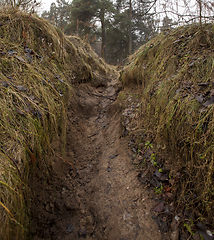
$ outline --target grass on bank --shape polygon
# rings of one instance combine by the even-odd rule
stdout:
[[[51,143],[55,141],[60,141],[64,150],[66,139],[66,127],[67,105],[68,101],[72,96],[72,84],[91,81],[99,75],[105,77],[111,70],[103,61],[98,58],[89,45],[76,37],[67,37],[58,29],[45,20],[31,14],[26,14],[13,9],[0,9],[0,186],[1,190],[0,201],[0,239],[25,239],[29,225],[29,219],[28,198],[31,193],[28,186],[29,176],[32,181],[33,179],[32,175],[37,171],[50,172],[52,164],[49,156],[54,153],[51,147]]]
[[[214,209],[214,118],[214,73],[214,24],[205,24],[202,31],[197,24],[181,27],[174,30],[167,32],[161,34],[144,45],[134,54],[130,58],[128,64],[121,73],[121,80],[124,86],[134,83],[142,86],[143,92],[141,119],[141,127],[151,131],[155,142],[161,146],[167,146],[161,151],[171,155],[171,158],[166,160],[170,163],[172,169],[176,169],[175,173],[181,171],[183,173],[178,185],[174,186],[174,191],[177,192],[176,199],[177,209],[188,209],[196,215],[200,221],[208,218],[208,223],[213,225]]]

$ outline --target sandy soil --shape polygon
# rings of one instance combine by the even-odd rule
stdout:
[[[119,89],[118,83],[113,79],[106,88],[95,88],[88,84],[82,84],[75,87],[75,95],[70,102],[68,118],[69,124],[67,131],[67,149],[66,156],[62,159],[56,154],[54,161],[52,180],[46,180],[42,174],[37,176],[37,181],[32,188],[36,193],[34,199],[32,199],[32,223],[31,232],[33,240],[46,239],[61,240],[73,240],[81,238],[103,240],[155,240],[164,239],[152,217],[152,210],[156,203],[149,197],[150,193],[138,180],[135,167],[131,163],[131,158],[127,145],[121,135],[121,109],[116,100]]]

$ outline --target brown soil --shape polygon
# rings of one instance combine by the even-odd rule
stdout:
[[[73,240],[81,238],[103,240],[127,240],[166,239],[158,229],[157,225],[152,218],[153,210],[156,204],[150,196],[150,192],[138,181],[136,170],[131,161],[131,157],[126,142],[121,136],[121,108],[116,99],[119,88],[117,81],[112,79],[105,88],[103,87],[95,88],[90,85],[85,83],[75,87],[75,95],[70,102],[68,118],[69,124],[67,131],[67,149],[65,158],[55,157],[52,176],[52,180],[46,180],[42,174],[37,174],[37,180],[32,188],[36,193],[31,205],[32,219],[31,235],[33,240],[46,239],[69,240]]]

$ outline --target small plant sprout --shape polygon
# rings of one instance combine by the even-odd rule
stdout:
[[[161,186],[159,188],[157,187],[154,188],[155,192],[155,194],[161,194],[163,189],[162,183]]]
[[[151,154],[150,159],[151,159],[151,163],[155,166],[157,166],[156,158],[155,154]]]
[[[146,149],[150,149],[149,148],[153,149],[153,146],[150,141],[147,141],[145,144]]]
[[[192,220],[190,226],[188,223],[184,223],[184,225],[189,233],[194,236],[195,233],[192,231],[192,225],[193,227]]]

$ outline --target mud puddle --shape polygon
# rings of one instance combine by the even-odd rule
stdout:
[[[65,158],[61,159],[55,155],[52,180],[46,181],[42,174],[37,176],[37,182],[33,188],[37,189],[35,197],[32,201],[32,223],[31,232],[33,240],[46,239],[61,240],[73,240],[83,238],[87,239],[108,240],[153,240],[164,239],[160,232],[156,223],[152,218],[152,210],[156,203],[149,197],[150,193],[138,180],[136,171],[130,160],[130,154],[126,145],[121,139],[121,111],[115,100],[116,100],[119,89],[116,80],[112,80],[106,88],[94,88],[89,84],[82,84],[77,87],[75,97],[70,104],[68,117],[69,125],[67,131],[67,149]]]

